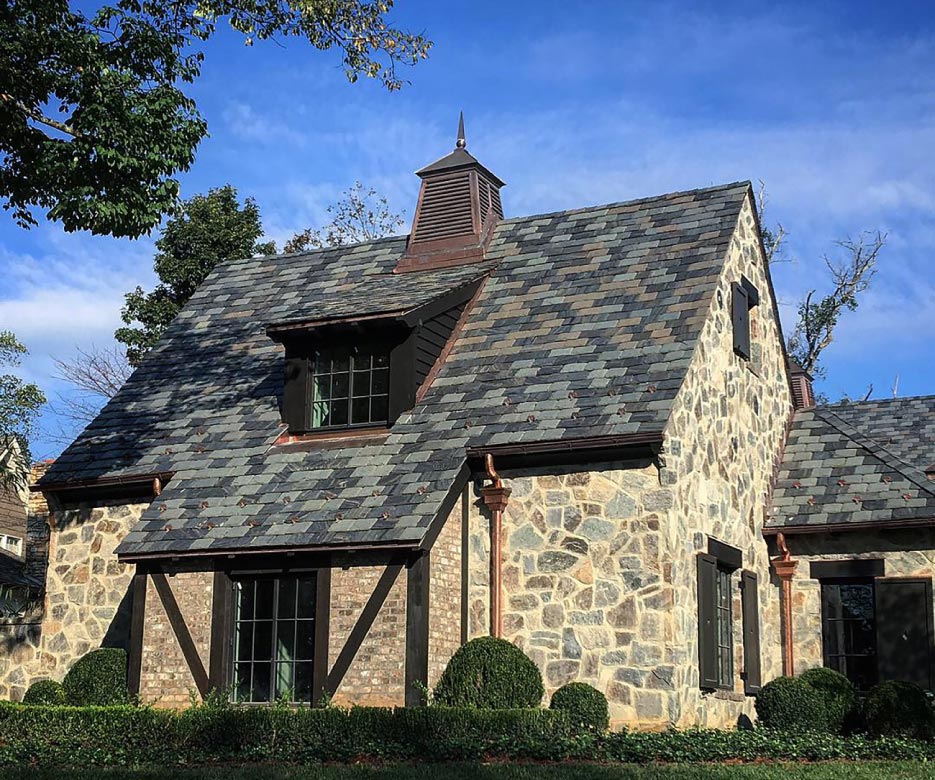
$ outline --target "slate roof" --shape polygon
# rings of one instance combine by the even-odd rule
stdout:
[[[935,460],[935,396],[832,405],[797,412],[789,433],[772,498],[768,527],[870,523],[897,523],[916,520],[935,520],[935,481],[928,480],[923,470]]]
[[[465,447],[662,431],[701,330],[749,184],[739,183],[629,202],[501,221],[489,246],[486,265],[392,275],[407,242],[404,237],[304,254],[235,261],[216,268],[176,319],[161,342],[97,418],[52,466],[41,484],[173,470],[175,476],[118,548],[124,555],[347,544],[419,543],[464,471]],[[281,431],[282,348],[265,336],[265,325],[287,319],[348,315],[407,296],[403,291],[456,286],[488,271],[490,275],[438,375],[425,397],[384,436],[315,447],[273,446]]]
[[[42,582],[27,574],[25,568],[25,563],[23,559],[5,550],[0,549],[0,585],[20,586],[24,586],[32,588],[41,588]]]

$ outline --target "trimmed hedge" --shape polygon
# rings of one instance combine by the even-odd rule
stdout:
[[[797,678],[821,694],[824,704],[825,725],[828,732],[838,734],[843,733],[846,727],[853,727],[856,717],[858,702],[855,687],[846,676],[829,668],[817,667],[804,672]]]
[[[61,683],[53,680],[41,680],[32,684],[27,690],[23,698],[23,703],[27,705],[62,705],[66,704],[66,696],[65,691]]]
[[[96,765],[122,766],[270,762],[310,763],[325,762],[353,762],[363,759],[405,761],[469,761],[488,758],[554,761],[569,759],[634,763],[781,760],[935,760],[935,742],[854,736],[844,738],[815,733],[782,733],[766,729],[726,731],[694,730],[653,733],[596,733],[574,729],[562,714],[546,710],[503,710],[451,709],[440,707],[397,709],[317,709],[197,707],[181,712],[140,707],[85,708],[27,706],[7,703],[0,705],[0,765],[74,767]]]
[[[551,699],[550,710],[563,712],[572,726],[582,727],[589,730],[601,732],[606,731],[609,725],[608,703],[605,695],[592,686],[582,682],[571,682],[557,689]]]
[[[755,706],[758,717],[763,726],[791,733],[803,732],[837,733],[829,724],[829,715],[826,711],[824,694],[811,686],[799,678],[783,676],[776,678],[763,686],[756,696]]]
[[[62,684],[69,704],[76,706],[109,706],[126,704],[129,700],[127,676],[128,659],[126,651],[118,648],[101,648],[90,652],[78,659],[66,675]]]
[[[923,689],[909,682],[897,681],[886,681],[875,686],[869,690],[862,705],[862,715],[866,731],[872,736],[901,737],[924,739],[931,738],[933,734],[933,714],[932,707]]]
[[[542,677],[537,665],[517,647],[508,641],[488,636],[471,640],[453,654],[434,691],[434,702],[449,707],[472,707],[490,709],[515,709],[538,707],[544,694]]]

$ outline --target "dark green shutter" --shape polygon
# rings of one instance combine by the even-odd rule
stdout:
[[[914,683],[928,690],[932,690],[932,627],[933,615],[931,579],[881,579],[875,581],[876,604],[875,608],[879,680],[901,680]]]
[[[744,668],[743,672],[744,690],[747,695],[754,695],[761,688],[761,666],[760,635],[758,601],[758,579],[755,573],[748,571],[742,571],[741,577],[742,612],[743,624],[743,648]]]
[[[717,559],[706,553],[698,553],[697,559],[698,638],[699,648],[699,684],[702,689],[713,689],[718,687],[716,603]]]
[[[308,402],[308,361],[305,356],[291,355],[287,352],[285,363],[284,390],[283,395],[283,420],[287,425],[290,432],[298,433],[307,430]]]
[[[734,352],[744,359],[749,359],[751,355],[750,340],[749,303],[747,290],[740,283],[733,283],[731,289],[731,298],[733,345]]]

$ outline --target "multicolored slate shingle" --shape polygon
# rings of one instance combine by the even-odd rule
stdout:
[[[935,482],[927,478],[924,471],[935,459],[935,396],[832,405],[797,412],[789,433],[772,498],[769,527],[871,523],[896,523],[909,520],[935,520]]]
[[[617,204],[501,221],[482,265],[404,274],[391,273],[406,246],[405,237],[305,254],[233,261],[215,269],[128,383],[50,469],[43,483],[172,471],[175,476],[118,548],[125,555],[346,544],[420,543],[447,496],[464,477],[466,447],[661,431],[693,353],[749,184],[734,184]],[[486,272],[490,275],[438,375],[425,397],[384,436],[319,446],[287,447],[273,445],[280,434],[283,352],[265,334],[266,325],[283,320],[344,316],[383,311],[462,285]]]

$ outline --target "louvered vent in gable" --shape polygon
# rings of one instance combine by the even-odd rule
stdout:
[[[413,241],[420,242],[469,235],[474,232],[469,172],[465,171],[442,178],[426,181],[423,192]]]
[[[441,353],[449,339],[468,302],[467,299],[456,306],[424,322],[418,333],[416,344],[416,387],[420,386],[425,380]]]

